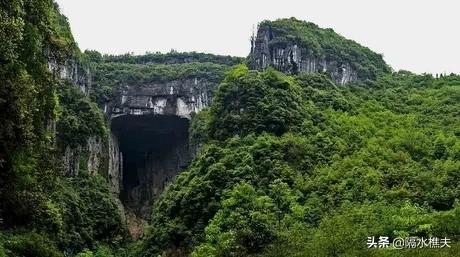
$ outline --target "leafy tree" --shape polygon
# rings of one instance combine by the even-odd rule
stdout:
[[[249,254],[258,252],[270,243],[274,237],[274,227],[276,224],[275,207],[272,199],[265,195],[259,195],[251,185],[247,184],[239,184],[234,187],[222,203],[221,209],[219,210],[206,228],[206,243],[198,247],[191,256],[226,256],[230,252],[235,256],[246,256]]]
[[[269,70],[262,73],[255,71],[249,71],[246,66],[241,65],[228,73],[225,79],[218,89],[214,98],[214,102],[211,108],[210,133],[213,138],[220,139],[224,139],[236,135],[243,136],[253,133],[270,132],[276,135],[280,135],[298,126],[303,119],[308,115],[307,110],[303,104],[298,86],[292,79],[273,70]]]

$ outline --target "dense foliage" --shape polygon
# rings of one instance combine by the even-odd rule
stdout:
[[[104,178],[98,175],[94,176],[81,175],[72,179],[60,178],[54,174],[46,176],[47,188],[43,188],[29,192],[23,192],[27,197],[33,198],[22,204],[29,204],[29,206],[21,206],[25,209],[15,210],[19,218],[27,218],[27,224],[7,233],[0,242],[8,256],[49,256],[45,255],[26,253],[30,251],[40,251],[40,249],[29,249],[32,244],[40,245],[40,239],[50,242],[40,247],[53,247],[58,257],[64,254],[75,254],[85,248],[93,248],[102,243],[117,247],[123,242],[126,232],[121,219],[120,211],[110,193]],[[28,212],[32,212],[29,217],[24,217]],[[24,208],[31,208],[30,211]]]
[[[292,79],[280,73],[270,69],[266,72],[262,73],[255,71],[249,71],[246,66],[241,65],[228,74],[216,93],[214,99],[214,103],[211,109],[210,130],[210,134],[212,138],[223,139],[236,135],[244,136],[254,132],[258,133],[265,131],[280,135],[286,132],[291,128],[299,125],[308,114],[301,97],[301,89]]]
[[[68,83],[65,83],[58,88],[58,92],[60,105],[60,110],[59,117],[56,128],[60,146],[65,146],[74,147],[85,144],[89,137],[96,136],[103,138],[107,136],[106,126],[101,112],[95,103],[94,103],[80,91],[80,89]]]
[[[96,71],[94,75],[92,98],[100,105],[109,101],[118,88],[125,85],[138,86],[146,84],[161,83],[177,80],[196,79],[205,80],[212,83],[217,84],[223,79],[225,73],[229,68],[229,66],[222,64],[207,62],[196,62],[172,64],[145,64],[114,62],[104,62],[96,64]]]
[[[402,72],[381,76],[375,81],[337,88],[324,74],[303,74],[297,77],[288,78],[269,71],[260,74],[237,66],[226,78],[219,88],[210,111],[205,115],[197,116],[192,125],[192,135],[206,141],[190,168],[182,173],[154,205],[151,227],[142,247],[137,253],[141,256],[164,252],[189,253],[193,256],[451,256],[459,254],[457,240],[460,236],[458,200],[460,196],[457,180],[460,170],[459,107],[460,77],[453,75],[436,79],[429,75],[418,75]],[[305,107],[301,122],[279,133],[270,126],[278,124],[266,115],[256,116],[254,110],[261,112],[265,97],[271,97],[270,89],[280,90],[277,95],[296,96],[292,102]],[[366,249],[367,236],[388,236],[447,237],[452,239],[451,249],[391,250]],[[232,97],[241,91],[258,100],[246,101],[242,110]],[[247,127],[243,118],[247,115],[262,126]],[[216,126],[220,119],[234,119],[228,126]],[[286,85],[287,81],[292,88],[300,88],[301,99],[297,99],[298,91],[276,85]],[[256,96],[250,94],[251,84],[260,93]],[[245,128],[245,133],[236,132],[228,128],[240,128]],[[293,105],[282,105],[286,110]]]
[[[70,60],[81,64],[85,62],[73,38],[66,18],[59,13],[58,6],[50,0],[42,0],[32,1],[15,0],[0,2],[0,119],[2,123],[0,132],[0,256],[29,257],[71,256],[86,248],[95,249],[101,245],[115,247],[123,243],[126,233],[119,209],[109,189],[106,179],[99,175],[89,176],[81,169],[80,175],[72,178],[62,177],[61,152],[55,142],[62,146],[76,147],[85,143],[90,136],[104,137],[106,128],[100,110],[74,85],[57,77],[50,69],[49,64],[64,67]]]
[[[323,29],[312,23],[291,18],[289,19],[280,19],[273,21],[264,21],[259,24],[259,30],[268,30],[273,33],[273,39],[269,42],[273,48],[277,46],[284,47],[289,44],[297,44],[304,51],[303,55],[308,56],[312,56],[336,62],[337,64],[348,63],[357,71],[359,78],[364,79],[368,78],[373,79],[380,73],[387,73],[391,70],[384,61],[381,55],[374,52],[368,48],[360,45],[354,41],[347,39],[336,33],[331,29]]]
[[[243,61],[239,58],[190,53],[105,56],[93,51],[80,54],[66,19],[51,0],[13,0],[0,2],[0,120],[0,257],[24,257],[187,256],[200,257],[223,256],[459,256],[460,224],[460,138],[460,77],[455,75],[434,78],[430,75],[417,75],[403,71],[391,74],[379,55],[328,30],[319,29],[316,25],[292,19],[261,23],[261,27],[268,26],[277,36],[275,44],[298,43],[315,55],[339,62],[348,61],[363,76],[374,79],[342,87],[336,86],[326,74],[303,74],[291,77],[270,69],[264,72],[252,71],[242,64],[229,71],[229,67]],[[77,148],[85,144],[89,137],[107,138],[107,128],[101,112],[95,104],[105,104],[119,85],[136,85],[197,78],[220,84],[211,107],[195,115],[190,128],[191,144],[199,149],[193,162],[154,203],[151,222],[144,238],[127,249],[126,229],[122,214],[110,190],[104,172],[89,175],[82,164],[77,176],[69,177],[62,176],[62,151],[64,147]],[[452,248],[411,250],[366,249],[367,236],[386,236],[447,237],[452,239]],[[69,81],[60,79],[49,71],[50,61],[63,66],[70,59],[84,66],[91,62],[96,71],[92,94],[88,97]]]
[[[53,86],[54,82],[47,65],[46,52],[53,49],[56,56],[64,55],[67,51],[60,47],[65,45],[66,40],[60,40],[58,27],[53,22],[56,16],[54,4],[50,1],[16,1],[2,2],[0,10],[1,23],[0,30],[0,74],[1,78],[0,97],[0,112],[2,124],[0,128],[0,165],[2,169],[12,171],[12,159],[15,153],[32,151],[31,147],[35,146],[46,139],[46,130],[47,122],[53,118],[56,101]]]
[[[212,63],[230,66],[236,65],[243,62],[243,58],[230,56],[224,56],[212,54],[192,52],[178,52],[173,50],[168,53],[163,54],[159,52],[155,53],[148,53],[141,55],[126,54],[122,55],[101,55],[98,57],[96,52],[92,51],[86,51],[86,53],[91,54],[96,57],[93,60],[97,62],[115,62],[119,63],[142,64],[172,64],[195,63],[197,62],[202,63]]]

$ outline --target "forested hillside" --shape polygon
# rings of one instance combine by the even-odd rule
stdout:
[[[366,84],[357,84],[341,87],[335,86],[324,74],[304,74],[297,77],[290,77],[271,70],[264,72],[249,71],[245,66],[239,66],[229,73],[219,88],[210,109],[199,114],[193,122],[191,135],[207,142],[188,171],[183,172],[155,204],[150,231],[141,251],[143,257],[167,250],[199,256],[260,256],[455,256],[459,255],[457,243],[451,244],[452,248],[407,250],[366,249],[367,236],[387,236],[392,238],[410,236],[424,237],[437,236],[458,240],[460,226],[459,191],[457,177],[460,171],[459,109],[460,77],[455,75],[434,78],[429,75],[416,75],[403,71],[382,77]]]
[[[73,38],[66,18],[59,13],[58,6],[49,0],[19,1],[2,1],[0,5],[0,118],[0,257],[44,257],[73,256],[86,248],[94,249],[120,246],[126,240],[126,229],[115,201],[109,191],[108,184],[102,173],[89,175],[83,168],[77,176],[64,176],[61,156],[64,148],[80,144],[92,136],[107,136],[106,124],[100,109],[72,82],[72,78],[62,78],[52,72],[51,64],[64,67],[71,61],[80,65],[89,65],[80,52]]]
[[[319,256],[460,256],[460,94],[460,76],[453,74],[434,77],[428,74],[417,75],[407,71],[392,72],[381,56],[328,30],[324,30],[311,23],[290,19],[260,23],[261,28],[268,26],[279,36],[279,45],[295,42],[312,50],[309,54],[339,62],[348,61],[364,78],[340,86],[327,72],[286,74],[269,67],[263,71],[251,70],[243,58],[196,53],[178,53],[112,56],[92,51],[81,53],[72,35],[67,20],[52,0],[13,0],[0,4],[0,257],[117,257],[146,256],[238,257]],[[151,218],[143,236],[135,241],[129,237],[125,217],[118,196],[110,189],[109,157],[101,157],[96,167],[89,165],[91,158],[85,148],[88,141],[97,140],[101,156],[109,155],[111,143],[110,118],[101,109],[113,100],[114,94],[123,85],[137,86],[199,78],[217,84],[211,106],[193,115],[189,129],[190,143],[198,148],[192,163],[172,181],[154,202]],[[416,249],[368,248],[368,237],[450,238],[449,247]],[[82,90],[80,77],[72,77],[54,68],[73,64],[73,70],[90,71],[92,81],[89,91]],[[65,155],[79,148],[76,172],[69,174]]]

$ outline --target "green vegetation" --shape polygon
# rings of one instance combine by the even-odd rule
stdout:
[[[94,248],[99,244],[105,244],[116,247],[124,243],[126,231],[121,219],[121,213],[111,195],[106,182],[104,178],[98,175],[94,176],[82,175],[75,178],[61,178],[55,174],[50,174],[44,180],[47,184],[37,183],[42,188],[32,191],[18,193],[17,197],[21,197],[23,209],[14,210],[18,220],[22,218],[29,223],[7,232],[1,242],[9,256],[50,256],[46,254],[41,255],[37,252],[33,254],[26,251],[41,251],[40,248],[35,249],[34,245],[39,245],[44,250],[48,250],[62,254],[74,254],[86,248]],[[54,248],[44,248],[48,245]]]
[[[71,178],[62,176],[61,157],[62,151],[54,144],[54,140],[61,146],[75,146],[84,144],[89,136],[106,136],[106,129],[101,112],[76,86],[56,78],[49,69],[49,61],[61,66],[69,60],[77,61],[80,65],[85,62],[73,38],[66,18],[59,13],[58,6],[50,0],[25,1],[15,0],[0,3],[0,75],[2,83],[0,89],[0,118],[2,123],[0,132],[0,256],[25,257],[49,257],[72,256],[85,249],[96,249],[103,245],[114,248],[124,243],[126,230],[121,218],[121,213],[110,192],[106,179],[99,175],[89,176],[82,169],[79,176]],[[53,131],[56,122],[57,136]]]
[[[149,54],[142,56],[104,56],[95,51],[79,52],[66,19],[51,0],[13,0],[0,3],[0,110],[0,257],[40,257],[191,256],[195,257],[232,256],[276,257],[283,256],[459,256],[460,224],[460,114],[460,76],[452,75],[434,78],[430,75],[416,75],[405,71],[391,73],[379,55],[328,30],[319,29],[316,25],[292,19],[261,23],[261,27],[268,26],[277,36],[276,44],[297,43],[316,56],[351,63],[361,76],[373,79],[341,87],[336,86],[326,74],[303,74],[293,77],[269,69],[263,72],[252,71],[242,64],[229,69],[243,59],[196,53]],[[141,241],[130,244],[122,214],[110,190],[103,170],[91,175],[85,170],[85,157],[77,176],[63,177],[62,148],[83,146],[90,137],[108,138],[107,125],[97,104],[105,104],[120,85],[136,85],[197,78],[219,84],[211,107],[195,115],[190,128],[190,142],[199,149],[194,161],[155,201],[149,227]],[[367,236],[408,237],[449,237],[453,248],[412,250],[366,249]],[[70,60],[96,70],[91,96],[84,95],[73,83],[56,78],[49,70],[49,59],[63,66]]]
[[[193,79],[198,78],[217,85],[223,78],[226,71],[229,70],[229,66],[225,64],[214,63],[210,62],[190,62],[170,64],[142,64],[127,62],[105,62],[95,63],[96,70],[94,75],[92,99],[100,105],[102,105],[110,100],[116,90],[121,86],[128,85],[132,86],[141,85],[152,83],[160,83],[177,80]],[[91,52],[89,59],[97,59],[97,53]]]
[[[212,63],[230,66],[236,65],[242,63],[244,59],[239,57],[217,55],[211,54],[192,52],[178,52],[173,50],[168,53],[147,53],[143,55],[134,55],[130,54],[118,55],[105,55],[100,58],[96,57],[95,61],[100,62],[115,62],[119,63],[142,64],[172,64],[195,63]],[[85,53],[91,53],[95,54],[95,51],[88,51]]]
[[[284,47],[289,44],[297,44],[304,51],[303,55],[326,59],[326,60],[335,62],[339,65],[343,63],[349,63],[358,73],[358,77],[362,79],[375,79],[378,74],[390,72],[390,68],[383,60],[382,56],[372,51],[368,48],[360,45],[354,41],[345,38],[337,34],[331,29],[323,29],[312,23],[295,19],[294,17],[289,19],[280,19],[273,21],[264,21],[259,24],[259,30],[268,30],[272,32],[275,37],[270,41],[271,47]]]
[[[104,139],[107,135],[106,126],[101,112],[96,105],[80,91],[80,89],[68,83],[63,83],[58,89],[58,93],[60,105],[60,112],[56,127],[60,146],[64,147],[65,146],[76,147],[79,145],[84,145],[91,136],[98,136]]]
[[[182,173],[154,205],[151,227],[137,255],[147,256],[164,252],[189,253],[193,256],[366,256],[452,256],[460,254],[457,241],[460,235],[458,200],[460,196],[457,180],[460,170],[459,107],[460,77],[453,75],[436,79],[428,75],[418,75],[402,72],[381,76],[377,80],[338,88],[324,74],[303,74],[297,77],[287,77],[271,70],[264,72],[249,71],[241,66],[231,71],[218,89],[212,106],[206,115],[196,116],[191,128],[192,139],[205,142],[190,168]],[[452,249],[388,250],[366,249],[367,236],[390,236],[447,237],[453,240]],[[285,128],[278,130],[278,121],[272,119],[264,107],[275,110],[281,120],[284,113],[301,113],[294,119],[284,119]],[[251,86],[258,94],[251,94]]]
[[[211,111],[210,128],[210,134],[212,138],[223,139],[236,135],[244,136],[254,132],[258,133],[265,131],[280,135],[286,132],[291,128],[299,125],[308,114],[301,97],[301,88],[290,78],[282,74],[271,69],[264,73],[260,73],[256,71],[249,71],[246,66],[241,65],[228,74],[216,93]]]
[[[51,48],[59,48],[56,44],[57,38],[57,29],[52,22],[54,7],[50,1],[38,1],[33,3],[21,1],[8,1],[8,3],[2,3],[0,11],[1,22],[0,31],[1,40],[0,53],[0,75],[2,79],[2,85],[0,89],[0,102],[2,126],[0,128],[0,162],[5,169],[11,171],[12,156],[16,153],[30,151],[32,147],[46,139],[46,122],[53,118],[56,99],[53,86],[54,82],[48,70],[45,54],[45,45]],[[66,52],[63,50],[58,53]]]

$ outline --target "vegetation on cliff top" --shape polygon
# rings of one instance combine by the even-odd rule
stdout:
[[[349,63],[358,73],[358,77],[362,79],[375,79],[378,74],[390,72],[390,67],[384,61],[382,55],[376,53],[352,40],[346,38],[336,33],[331,29],[324,29],[319,27],[314,23],[298,20],[294,18],[288,19],[280,19],[273,21],[264,21],[259,24],[259,30],[267,30],[273,33],[273,38],[269,43],[272,47],[277,46],[283,47],[287,45],[297,44],[302,50],[304,55],[320,58],[335,62],[339,65],[343,63]]]
[[[133,86],[141,86],[146,84],[163,83],[176,80],[199,79],[217,85],[223,78],[225,73],[230,67],[225,65],[210,63],[200,63],[196,62],[192,63],[176,64],[138,64],[120,63],[117,62],[113,63],[101,63],[96,65],[93,83],[93,90],[91,94],[92,99],[100,105],[102,105],[110,100],[119,87],[128,85]]]
[[[162,83],[170,81],[192,79],[198,79],[207,81],[216,85],[223,79],[225,73],[231,66],[243,62],[242,58],[226,56],[222,56],[191,52],[193,53],[182,53],[172,52],[164,54],[160,53],[153,53],[137,56],[128,54],[124,55],[103,55],[96,51],[86,51],[85,54],[95,67],[95,71],[93,83],[92,99],[101,105],[109,101],[118,88],[125,85],[138,86],[153,83]]]
[[[195,63],[212,63],[231,66],[244,62],[244,58],[231,56],[225,56],[205,53],[191,52],[179,52],[172,50],[168,53],[162,53],[158,52],[154,53],[148,53],[141,55],[128,54],[120,55],[102,55],[94,51],[89,51],[84,52],[93,57],[92,61],[99,62],[114,62],[119,63],[142,64],[172,64]]]

